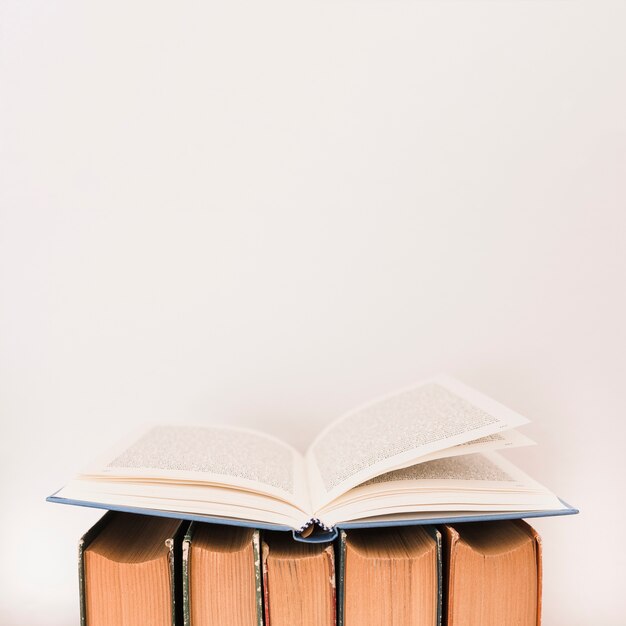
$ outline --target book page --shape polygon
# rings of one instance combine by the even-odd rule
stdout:
[[[255,524],[264,523],[284,525],[297,531],[310,520],[311,515],[284,501],[267,495],[236,488],[232,486],[225,487],[191,482],[137,482],[124,480],[87,479],[83,478],[71,481],[53,496],[74,503],[103,505],[109,509],[125,509],[169,511],[190,515],[196,515],[249,521]]]
[[[138,481],[193,482],[200,484],[230,485],[281,498],[290,503],[310,510],[303,459],[301,454],[283,442],[271,436],[248,429],[219,426],[156,426],[147,431],[129,446],[121,446],[84,474],[83,478],[126,479]]]
[[[493,451],[517,447],[535,445],[537,443],[519,431],[513,430],[503,432],[499,432],[438,451],[428,454],[419,458],[417,462],[422,463],[427,461],[457,456],[489,451]],[[399,469],[416,464],[411,461],[393,469]]]
[[[449,511],[497,511],[554,510],[563,509],[564,505],[547,489],[497,453],[490,452],[451,457],[429,461],[379,475],[348,491],[315,513],[326,525],[373,516],[402,513],[437,512],[443,516]]]
[[[356,489],[373,485],[383,485],[400,481],[481,481],[514,483],[516,487],[524,488],[525,484],[516,480],[515,476],[483,454],[471,454],[454,457],[432,460],[382,474],[375,477],[358,486]]]
[[[314,508],[318,509],[353,487],[387,471],[416,462],[420,457],[527,423],[527,419],[460,382],[447,377],[438,377],[386,396],[351,411],[328,426],[311,445],[306,456],[310,490]]]

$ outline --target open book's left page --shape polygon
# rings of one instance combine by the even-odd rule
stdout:
[[[70,499],[91,500],[107,503],[115,499],[122,504],[191,512],[190,502],[197,502],[196,513],[204,513],[203,508],[209,507],[209,513],[244,518],[244,512],[237,514],[239,508],[253,509],[247,513],[272,522],[278,513],[301,521],[307,518],[310,508],[303,457],[298,451],[276,438],[253,430],[220,426],[157,426],[147,431],[134,440],[121,445],[94,464],[56,495]],[[292,520],[276,519],[277,523],[297,524]]]

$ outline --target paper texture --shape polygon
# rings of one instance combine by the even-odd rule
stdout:
[[[501,467],[482,454],[474,454],[440,459],[425,462],[401,469],[392,471],[375,477],[366,482],[362,486],[408,480],[462,480],[485,481],[516,482],[514,478]]]
[[[494,401],[452,379],[439,377],[384,397],[350,412],[327,427],[313,443],[307,453],[307,468],[312,499],[316,508],[344,493],[351,488],[383,472],[417,462],[423,456],[502,431],[508,430],[529,421]]]
[[[566,507],[547,489],[495,452],[440,459],[393,471],[374,478],[350,490],[317,512],[317,516],[330,526],[359,519],[376,516],[439,511],[513,511],[521,509],[534,510],[562,510]]]
[[[302,506],[307,504],[303,456],[281,440],[253,430],[220,426],[158,426],[149,430],[133,442],[122,447],[89,470],[82,477],[112,479],[154,479],[179,482],[192,481],[209,484],[230,485],[256,491],[284,499]]]

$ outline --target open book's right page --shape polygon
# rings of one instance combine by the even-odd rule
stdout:
[[[525,424],[527,419],[490,398],[452,378],[440,376],[379,398],[349,412],[328,425],[312,443],[306,454],[309,488],[314,510],[319,509],[350,489],[383,473],[419,462],[422,457],[435,458],[437,452]]]

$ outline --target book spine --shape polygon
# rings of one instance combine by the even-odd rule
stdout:
[[[179,525],[171,538],[168,538],[165,543],[169,550],[168,557],[170,576],[171,614],[171,622],[172,626],[182,626],[184,621],[183,616],[184,605],[181,581],[182,581],[182,542],[188,527],[188,523],[181,520]]]
[[[190,560],[192,539],[196,524],[192,521],[183,539],[182,544],[182,602],[183,626],[190,626],[191,621],[190,610]]]
[[[267,560],[269,553],[269,547],[266,542],[261,542],[261,554],[262,576],[262,591],[264,615],[265,626],[271,626],[271,623],[269,609],[269,599],[268,576]]]
[[[455,590],[451,583],[456,565],[456,545],[460,540],[460,536],[457,530],[452,526],[448,524],[441,526],[441,530],[443,541],[443,546],[445,569],[443,580],[443,594],[444,598],[443,609],[443,621],[446,625],[451,622],[450,608],[453,603]]]
[[[443,557],[442,534],[435,526],[424,526],[425,530],[432,536],[436,543],[437,561],[437,620],[436,622],[437,626],[442,626],[443,614]]]
[[[176,583],[175,579],[176,573],[175,555],[174,553],[175,547],[173,538],[169,538],[164,542],[168,549],[168,558],[170,586],[171,608],[171,626],[176,626],[176,604],[175,599],[176,587]]]
[[[346,532],[340,529],[338,540],[338,548],[337,579],[337,594],[336,598],[337,608],[337,626],[344,626],[344,612],[345,590],[345,574],[346,552]]]
[[[536,544],[537,558],[537,581],[538,585],[537,594],[537,626],[541,626],[542,618],[542,600],[543,578],[543,552],[541,536],[533,529],[532,529]]]
[[[264,610],[263,581],[263,572],[261,551],[260,534],[259,530],[255,530],[252,538],[254,563],[256,608],[257,626],[263,626],[264,622],[263,616]]]
[[[330,543],[336,540],[338,536],[338,530],[336,527],[328,528],[330,527],[316,525],[308,527],[304,533],[299,531],[293,530],[292,535],[295,541],[306,543]]]
[[[85,587],[84,557],[85,543],[84,536],[79,540],[78,549],[78,564],[79,586],[80,623],[80,626],[86,626],[86,610]]]

